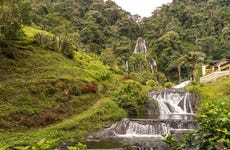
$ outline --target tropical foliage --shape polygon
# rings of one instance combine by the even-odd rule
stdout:
[[[197,83],[198,79],[198,68],[201,63],[208,63],[214,59],[230,59],[229,43],[230,37],[230,0],[210,0],[206,1],[192,0],[173,0],[171,4],[164,5],[153,12],[151,17],[141,18],[137,15],[132,15],[124,10],[111,0],[0,0],[0,7],[0,113],[0,146],[8,144],[28,145],[44,137],[49,139],[41,141],[46,146],[50,139],[59,139],[63,142],[67,139],[80,139],[88,133],[96,130],[126,115],[136,116],[142,113],[147,100],[146,89],[171,88],[175,82],[180,82],[191,77]],[[202,96],[202,106],[198,118],[201,128],[189,136],[192,143],[185,143],[189,147],[204,149],[206,144],[211,149],[215,149],[217,143],[229,149],[229,83],[228,79],[220,90],[210,92],[213,87],[208,87],[205,92],[201,91],[207,86],[194,87]],[[133,54],[136,41],[140,36],[147,41],[148,53],[145,57],[143,54]],[[184,144],[177,143],[176,148],[186,148]],[[150,68],[148,63],[154,61],[154,68]],[[128,60],[130,69],[125,73]],[[35,145],[24,148],[31,149]],[[203,97],[203,93],[210,94]],[[74,146],[68,149],[77,149]]]
[[[147,96],[142,88],[141,84],[135,81],[129,80],[127,80],[118,87],[113,94],[113,99],[118,105],[126,110],[129,116],[137,116],[144,112],[145,104],[146,104],[148,99]]]
[[[221,149],[226,150],[230,148],[230,125],[229,127],[230,121],[230,115],[229,111],[230,105],[229,101],[230,99],[229,93],[230,79],[229,77],[217,82],[211,84],[211,85],[191,87],[189,89],[197,93],[201,96],[202,100],[202,104],[199,110],[199,113],[196,118],[199,124],[199,129],[184,136],[183,140],[178,141],[171,135],[166,136],[166,141],[170,146],[171,150],[184,150],[191,149],[189,150],[204,149],[208,149],[212,150]],[[216,95],[218,92],[218,96]]]

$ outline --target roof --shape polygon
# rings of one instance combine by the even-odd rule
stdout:
[[[226,59],[222,60],[213,60],[213,61],[208,64],[210,65],[214,65],[221,62],[225,62],[230,63],[230,59]]]

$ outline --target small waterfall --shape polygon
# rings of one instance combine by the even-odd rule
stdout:
[[[149,137],[162,138],[162,134],[170,134],[172,130],[173,131],[183,131],[187,130],[187,131],[196,129],[199,127],[198,126],[195,120],[190,120],[176,119],[178,120],[170,119],[160,119],[162,120],[156,119],[137,119],[123,118],[123,119],[112,125],[111,126],[100,131],[95,134],[94,137],[99,138],[105,138],[118,137],[122,138],[139,137],[143,137],[147,138]]]
[[[171,89],[170,91],[169,89],[167,90],[153,91],[149,93],[150,102],[151,101],[157,101],[159,107],[160,113],[161,114],[194,114],[194,110],[196,99],[195,95],[191,93],[180,90]],[[150,109],[152,108],[147,108]]]

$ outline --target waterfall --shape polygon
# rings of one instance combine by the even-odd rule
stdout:
[[[147,50],[146,41],[140,37],[139,37],[137,41],[135,46],[134,51],[133,53],[136,54],[140,53],[144,53],[144,57],[146,60],[146,56]]]
[[[153,91],[149,93],[150,102],[151,101],[157,101],[159,107],[160,113],[161,114],[193,114],[194,112],[193,108],[195,104],[196,99],[194,98],[194,94],[187,92],[186,92],[182,90],[177,90],[173,89],[171,90],[167,90]]]
[[[192,130],[197,128],[197,124],[196,121],[192,120],[183,120],[163,119],[160,120],[156,119],[136,119],[124,118],[106,130],[112,132],[114,136],[119,137],[163,137],[160,135],[165,134],[169,134],[172,132],[170,131],[181,130]]]
[[[147,107],[148,115],[154,114],[158,118],[152,118],[144,119],[124,118],[112,125],[104,128],[90,136],[95,139],[109,139],[108,143],[112,139],[118,139],[126,145],[136,146],[140,149],[148,149],[169,150],[166,144],[162,140],[162,134],[172,134],[174,137],[179,138],[185,133],[192,131],[198,128],[198,125],[196,121],[193,117],[194,112],[194,108],[197,98],[195,94],[190,93],[183,90],[173,89],[166,89],[168,90],[151,91],[148,96],[149,96],[149,103]]]

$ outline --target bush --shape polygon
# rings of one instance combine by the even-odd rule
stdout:
[[[40,33],[35,34],[34,37],[34,41],[42,48],[48,48],[52,46],[52,41],[53,37],[51,35],[39,32]]]
[[[87,148],[87,146],[83,144],[78,142],[75,146],[69,146],[68,145],[67,150],[86,150]]]
[[[34,39],[35,42],[42,48],[47,49],[64,54],[66,56],[69,58],[73,59],[74,57],[74,53],[72,44],[69,42],[67,38],[63,37],[58,37],[50,34],[44,33],[38,32],[40,33],[35,34]]]
[[[98,85],[94,82],[90,83],[83,83],[85,84],[81,85],[80,90],[81,88],[81,93],[85,93],[83,94],[90,93],[97,93],[97,88],[98,90],[97,86]]]
[[[21,150],[54,150],[58,149],[58,143],[59,139],[53,139],[49,140],[43,139],[34,144],[26,146],[20,146],[12,147],[8,145],[5,146],[0,148],[2,150],[12,149]],[[79,142],[78,143],[74,145],[76,146],[67,146],[67,150],[86,150],[87,148],[87,146]]]
[[[157,79],[157,81],[162,85],[164,85],[165,81],[167,80],[164,74],[160,72],[158,72],[156,73]]]
[[[118,105],[126,110],[129,116],[137,116],[142,113],[143,113],[145,109],[145,105],[148,99],[147,96],[146,92],[145,94],[140,83],[135,81],[129,80],[127,80],[118,87],[117,89],[113,94],[112,98]]]
[[[174,85],[170,82],[166,82],[164,85],[165,88],[172,88],[173,86]]]
[[[128,77],[131,79],[134,79],[143,85],[146,85],[146,82],[149,80],[155,80],[156,78],[155,74],[147,72],[142,72],[140,73],[130,73]]]
[[[152,80],[148,80],[146,83],[146,85],[152,87],[156,86],[156,81]]]
[[[60,140],[56,139],[46,140],[47,139],[43,139],[41,140],[35,144],[27,146],[14,147],[13,149],[20,150],[48,150],[55,149],[59,146],[57,146],[58,144],[56,143]]]
[[[0,13],[0,31],[0,36],[3,36],[5,39],[10,40],[16,39],[22,32],[21,28],[20,19],[14,13],[16,10],[15,5],[10,3],[9,1],[9,5],[14,5],[11,7],[5,8],[1,8]]]

